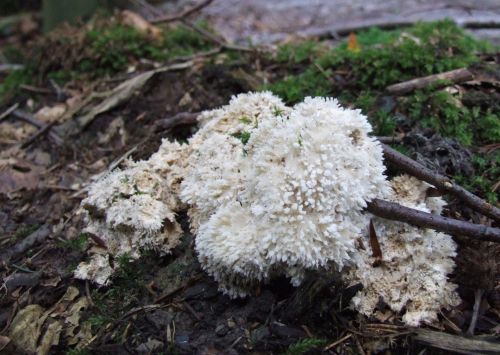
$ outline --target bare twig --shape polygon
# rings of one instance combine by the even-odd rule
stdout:
[[[458,83],[466,81],[469,81],[473,79],[473,75],[468,69],[464,68],[454,70],[418,78],[388,86],[386,90],[389,94],[396,95],[402,95],[410,92],[417,89],[421,89],[429,86],[438,81],[443,80],[447,82]]]
[[[19,104],[20,103],[16,103],[11,106],[5,111],[1,114],[0,115],[0,122],[1,122],[9,117],[10,114],[18,108]]]
[[[465,203],[478,212],[483,214],[497,221],[500,221],[500,209],[487,202],[455,183],[447,177],[434,172],[417,162],[393,149],[386,145],[383,145],[384,155],[385,159],[403,171],[428,183],[434,186],[439,190],[443,192],[455,195]]]
[[[23,121],[36,127],[40,130],[42,130],[46,125],[38,120],[30,114],[24,111],[15,109],[11,114],[17,118]],[[56,144],[61,145],[63,142],[62,138],[54,132],[50,131],[48,134],[49,136]]]
[[[0,72],[9,72],[17,70],[21,70],[24,69],[24,65],[20,64],[0,64]]]
[[[49,225],[44,225],[19,242],[8,249],[4,251],[0,254],[0,264],[8,264],[11,260],[15,260],[32,247],[37,244],[42,242],[50,235],[51,229]]]
[[[167,130],[180,126],[187,125],[193,125],[197,123],[197,118],[200,113],[198,112],[182,112],[170,117],[158,120],[155,123],[156,127],[156,131],[160,131]]]
[[[158,23],[164,23],[176,21],[180,20],[189,16],[192,14],[197,12],[209,5],[214,1],[212,0],[204,0],[198,4],[186,9],[183,11],[177,14],[173,15],[166,15],[152,20],[151,23],[155,24]]]
[[[400,205],[396,203],[377,199],[373,199],[367,206],[367,211],[375,215],[386,219],[398,221],[421,227],[434,229],[446,233],[456,235],[462,235],[470,237],[480,241],[488,241],[500,243],[500,229],[453,219],[434,214],[428,213]]]
[[[397,144],[402,142],[402,138],[401,137],[391,136],[379,136],[375,138],[381,142],[381,143],[386,144]]]
[[[473,312],[470,325],[467,331],[467,335],[472,336],[474,335],[474,333],[476,326],[478,318],[481,303],[484,290],[478,288],[475,292],[475,300],[473,308]]]
[[[337,346],[343,342],[347,340],[351,337],[352,337],[352,333],[350,333],[345,336],[330,344],[323,349],[323,351],[327,351]]]
[[[57,122],[56,121],[50,122],[52,123],[47,124],[40,129],[33,135],[24,142],[21,145],[22,148],[26,148],[34,142],[41,136],[47,133]]]
[[[500,344],[497,342],[491,342],[486,340],[471,338],[434,331],[423,329],[418,329],[416,332],[416,340],[430,346],[463,354],[496,354],[500,353]]]

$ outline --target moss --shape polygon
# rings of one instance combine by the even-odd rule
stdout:
[[[485,197],[492,204],[497,205],[499,201],[498,183],[500,174],[500,152],[494,152],[489,154],[475,155],[472,160],[474,167],[480,174],[476,175],[466,176],[458,175],[453,177],[456,181],[467,189]]]
[[[316,352],[321,352],[321,347],[327,345],[327,341],[325,339],[311,338],[302,339],[290,345],[285,353],[287,355],[300,355],[308,353]]]
[[[473,142],[490,143],[498,141],[499,124],[497,109],[464,104],[455,95],[437,88],[446,84],[442,82],[424,91],[419,91],[397,100],[394,108],[388,109],[380,106],[380,100],[385,94],[385,88],[390,84],[471,65],[478,61],[475,52],[489,51],[491,46],[468,35],[450,20],[428,23],[420,23],[405,29],[390,31],[383,31],[375,28],[359,33],[357,39],[359,50],[351,50],[346,42],[325,53],[318,52],[308,42],[294,47],[287,45],[278,48],[277,62],[303,63],[302,70],[284,76],[265,87],[281,97],[289,104],[300,102],[307,96],[337,96],[344,105],[358,107],[368,116],[374,127],[374,133],[378,135],[392,135],[398,127],[395,117],[396,113],[408,118],[412,125],[433,129],[442,135],[456,138],[461,142],[468,145]]]
[[[32,81],[32,69],[20,69],[22,70],[17,70],[10,72],[1,84],[0,82],[0,101],[6,99],[9,95],[13,95],[17,94],[20,87],[22,85],[30,84]]]

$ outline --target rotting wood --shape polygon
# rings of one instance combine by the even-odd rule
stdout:
[[[488,241],[500,243],[500,228],[495,228],[445,217],[438,215],[429,213],[406,207],[396,203],[378,199],[375,199],[368,203],[366,210],[371,213],[379,217],[387,219],[406,223],[420,227],[434,229],[438,231],[454,235],[462,235],[467,236],[479,241]]]
[[[476,211],[493,219],[500,222],[500,209],[491,204],[468,191],[447,177],[434,172],[423,165],[404,155],[386,145],[383,145],[383,151],[385,159],[404,172],[426,182],[427,182],[435,187],[440,191],[454,195]]]
[[[493,342],[477,338],[468,338],[461,336],[423,329],[418,329],[416,332],[416,339],[417,341],[436,348],[452,351],[462,354],[500,354],[500,342]]]
[[[440,81],[442,81],[454,83],[458,83],[472,80],[474,77],[471,71],[466,68],[462,68],[454,70],[441,73],[418,78],[413,79],[408,81],[402,82],[388,86],[386,89],[387,92],[392,95],[403,95],[411,92],[415,90],[424,88],[429,86]]]

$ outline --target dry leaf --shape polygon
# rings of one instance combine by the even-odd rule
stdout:
[[[41,306],[35,304],[33,305],[28,305],[17,313],[12,322],[9,328],[9,337],[17,347],[27,352],[34,353],[37,349],[37,343],[40,333],[39,321],[43,314],[44,310]]]
[[[62,325],[60,321],[55,321],[48,326],[46,331],[41,340],[38,348],[37,349],[37,355],[45,355],[49,353],[51,346],[59,344],[60,336],[62,329]]]
[[[34,117],[40,121],[44,122],[45,123],[49,123],[56,122],[63,116],[67,109],[65,104],[58,104],[52,107],[46,106],[42,108],[34,114]]]
[[[382,252],[380,246],[372,220],[370,220],[369,229],[369,238],[370,244],[372,251],[372,256],[373,256],[375,260],[373,264],[374,268],[380,265],[382,261]]]
[[[347,49],[352,52],[354,52],[356,53],[360,51],[360,47],[356,36],[354,33],[350,33],[348,38]]]

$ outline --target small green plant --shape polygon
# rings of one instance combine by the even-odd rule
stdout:
[[[302,339],[293,344],[290,345],[285,353],[287,355],[302,355],[308,352],[313,351],[320,351],[319,348],[324,346],[327,344],[327,340],[323,339],[313,338],[309,338],[305,339]]]
[[[250,132],[246,131],[244,131],[237,133],[233,134],[233,136],[241,141],[243,145],[246,145],[249,140],[251,135]]]

